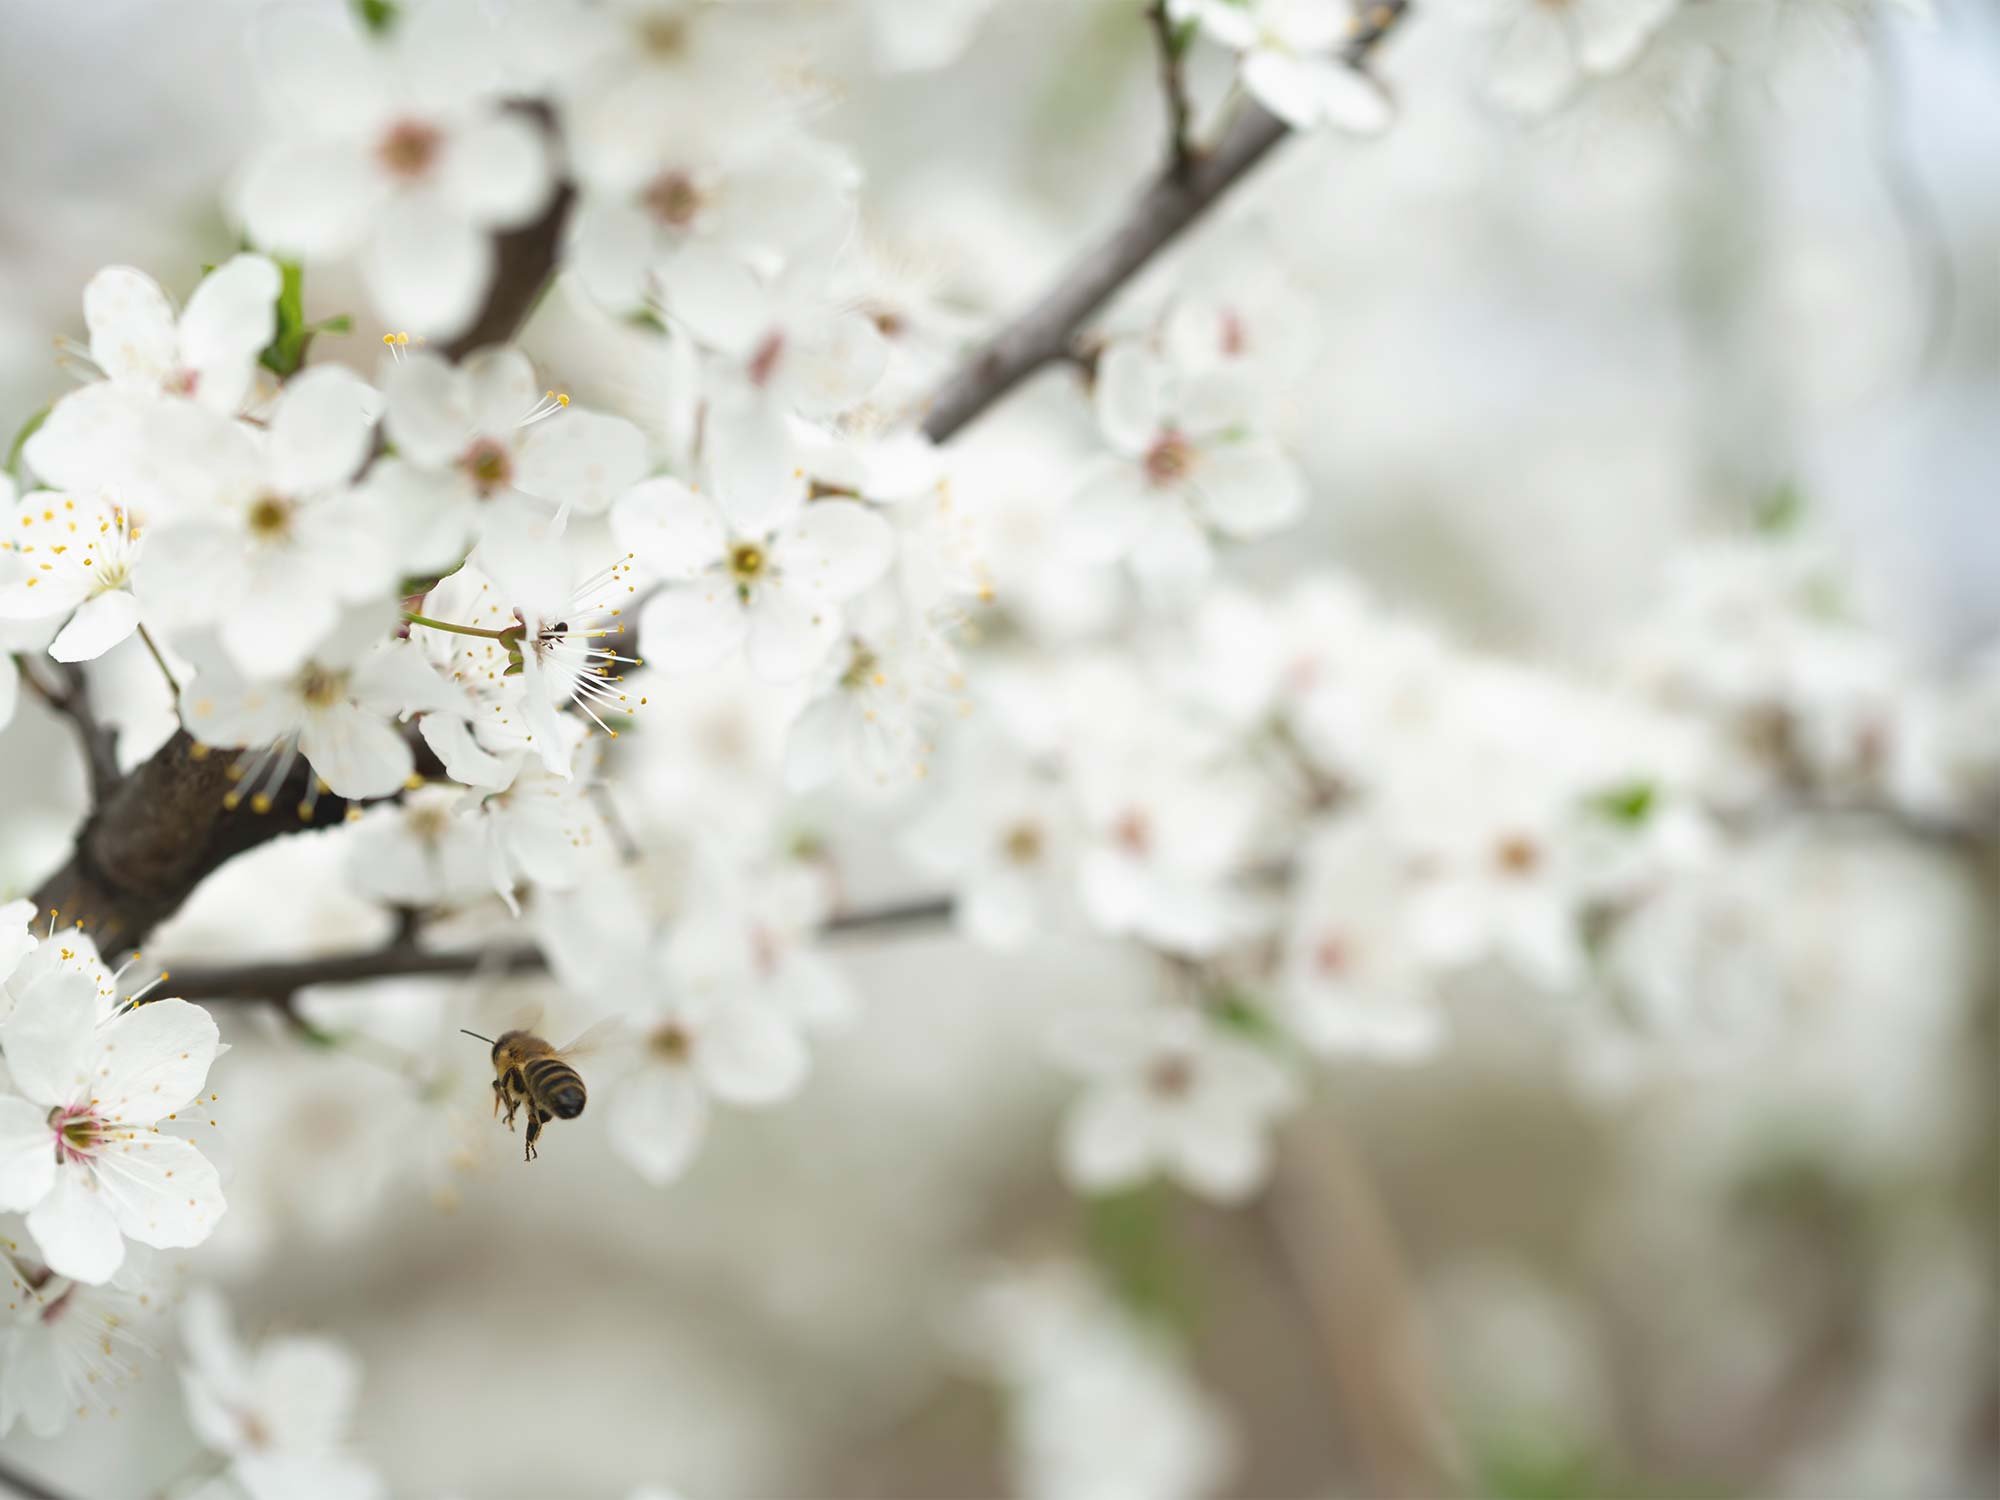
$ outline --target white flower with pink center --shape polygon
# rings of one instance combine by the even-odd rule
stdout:
[[[162,287],[147,274],[127,265],[101,269],[84,289],[84,313],[89,334],[88,359],[112,386],[141,395],[159,394],[190,399],[227,416],[236,414],[251,391],[259,354],[273,339],[282,278],[276,264],[264,256],[245,253],[232,258],[205,277],[178,315]]]
[[[531,221],[547,201],[553,182],[545,139],[526,115],[499,107],[503,81],[494,26],[478,6],[456,0],[402,8],[384,37],[369,37],[337,7],[275,7],[258,19],[258,71],[282,134],[253,159],[236,190],[235,211],[252,241],[277,253],[310,259],[358,253],[363,274],[385,322],[433,337],[456,334],[472,320],[495,270],[493,234]]]
[[[181,999],[166,999],[133,1006],[100,1021],[102,998],[87,973],[57,975],[20,995],[0,1034],[16,1094],[0,1098],[0,1208],[21,1213],[51,1271],[89,1284],[107,1281],[123,1263],[127,1238],[162,1248],[192,1247],[207,1238],[226,1207],[215,1169],[192,1143],[159,1129],[200,1097],[218,1048],[218,1030],[205,1011]]]
[[[1243,383],[1222,374],[1180,372],[1134,341],[1108,348],[1096,366],[1095,398],[1100,430],[1112,451],[1088,465],[1071,495],[1068,526],[1078,555],[1103,563],[1127,558],[1141,578],[1164,588],[1182,589],[1205,580],[1212,565],[1211,530],[1239,540],[1267,535],[1295,521],[1304,511],[1306,493],[1298,471],[1275,443],[1255,433]]]

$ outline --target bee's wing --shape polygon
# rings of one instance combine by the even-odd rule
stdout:
[[[625,1017],[613,1015],[599,1021],[588,1028],[567,1045],[557,1050],[564,1059],[575,1059],[603,1053],[617,1046],[629,1034]]]

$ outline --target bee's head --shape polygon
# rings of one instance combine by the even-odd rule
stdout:
[[[504,1032],[498,1040],[461,1028],[462,1033],[489,1044],[491,1050],[490,1055],[494,1063],[498,1065],[502,1049],[508,1045],[511,1039],[518,1037],[523,1033],[512,1030]]]

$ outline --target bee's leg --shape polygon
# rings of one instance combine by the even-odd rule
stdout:
[[[492,1087],[494,1095],[493,1116],[499,1118],[502,1105],[509,1102],[505,1088],[500,1080],[497,1078],[492,1081]]]
[[[525,1141],[525,1149],[524,1162],[536,1159],[537,1154],[536,1144],[542,1128],[542,1118],[532,1107],[529,1112]]]

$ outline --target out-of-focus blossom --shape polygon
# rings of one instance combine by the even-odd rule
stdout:
[[[375,303],[387,324],[423,335],[450,336],[470,324],[494,272],[493,232],[520,226],[539,213],[553,186],[543,134],[526,115],[500,107],[499,41],[491,17],[469,0],[436,0],[400,13],[383,35],[371,36],[339,9],[303,5],[275,7],[260,18],[256,36],[259,71],[280,136],[254,157],[236,187],[235,210],[252,242],[266,250],[311,259],[357,253]]]
[[[206,1289],[190,1298],[181,1323],[187,1358],[181,1377],[189,1420],[203,1443],[229,1461],[229,1473],[254,1500],[372,1500],[386,1492],[379,1478],[347,1449],[347,1433],[361,1378],[358,1361],[340,1345],[328,1339],[296,1336],[272,1338],[251,1352],[238,1340],[220,1297]]]

